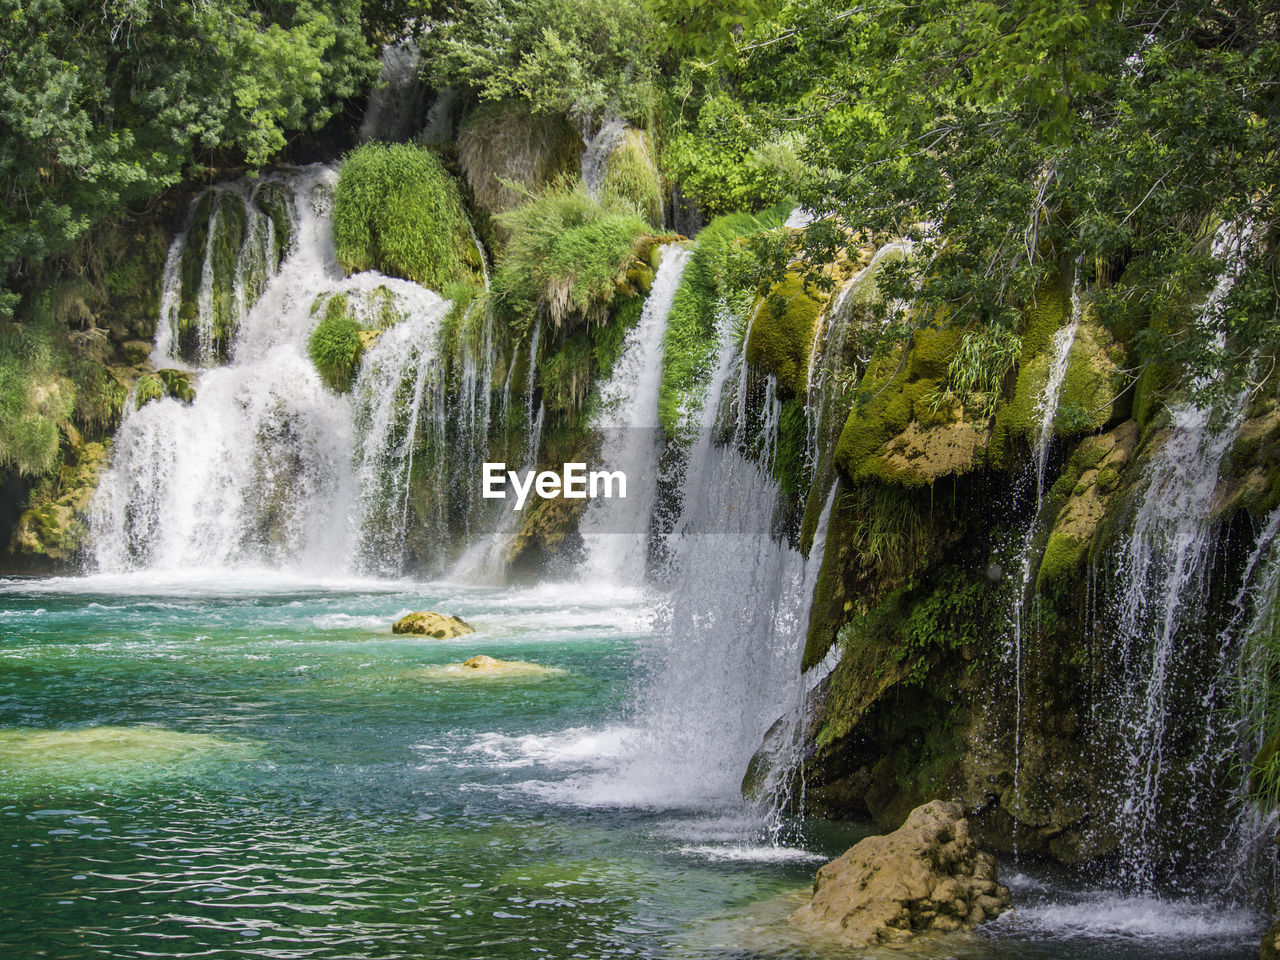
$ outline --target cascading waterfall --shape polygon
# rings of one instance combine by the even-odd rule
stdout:
[[[589,193],[593,196],[597,195],[603,184],[608,171],[608,161],[623,136],[626,126],[623,120],[611,116],[594,135],[586,139],[586,146],[581,159],[581,178]]]
[[[773,521],[781,500],[778,484],[747,449],[764,450],[776,445],[776,438],[749,435],[735,426],[747,395],[738,387],[746,347],[734,344],[732,314],[723,310],[717,332],[720,351],[682,483],[680,516],[665,543],[670,590],[659,607],[646,684],[636,697],[634,722],[615,767],[602,775],[578,779],[570,784],[578,799],[594,803],[622,803],[674,807],[739,806],[742,776],[769,727],[796,703],[801,682],[799,659],[811,596],[804,556],[772,531]]]
[[[449,303],[425,288],[402,282],[397,285],[404,318],[382,333],[363,364],[353,389],[355,438],[355,477],[361,502],[356,553],[363,569],[391,575],[405,568],[411,517],[411,493],[416,453],[428,471],[443,462],[447,443],[444,428],[446,399],[443,388],[443,374],[435,355],[439,324],[449,307]],[[449,542],[448,520],[443,492],[437,488],[422,509],[427,543],[435,546]]]
[[[1134,512],[1131,529],[1112,560],[1110,604],[1104,610],[1114,626],[1108,669],[1110,682],[1100,719],[1120,757],[1112,782],[1121,854],[1118,879],[1134,888],[1149,888],[1174,861],[1203,861],[1221,838],[1218,827],[1207,823],[1204,809],[1187,810],[1188,797],[1172,798],[1171,784],[1193,785],[1197,769],[1212,771],[1211,779],[1230,768],[1240,744],[1227,725],[1216,726],[1198,752],[1177,741],[1176,729],[1186,727],[1188,716],[1208,716],[1229,704],[1215,701],[1213,676],[1203,680],[1206,660],[1215,665],[1238,649],[1229,636],[1205,635],[1206,606],[1218,537],[1213,511],[1220,469],[1235,441],[1246,410],[1242,393],[1215,404],[1186,402],[1171,407],[1169,434],[1146,471],[1148,481]],[[1221,330],[1221,309],[1243,265],[1239,254],[1227,255],[1228,228],[1222,228],[1214,250],[1229,263],[1201,310],[1200,325],[1208,331]],[[1225,336],[1217,333],[1218,349],[1224,348]]]
[[[380,76],[371,93],[359,130],[360,142],[374,140],[397,142],[411,139],[423,129],[425,115],[427,86],[420,76],[421,56],[417,43],[413,38],[406,38],[382,47]]]
[[[1024,532],[1016,566],[1017,577],[1011,615],[1012,635],[1010,640],[1015,688],[1014,755],[1014,794],[1018,794],[1020,788],[1023,705],[1023,651],[1025,623],[1034,573],[1033,552],[1043,513],[1047,470],[1061,392],[1070,361],[1070,355],[1082,317],[1082,291],[1078,268],[1072,285],[1070,317],[1067,324],[1055,332],[1052,341],[1052,353],[1046,382],[1035,406],[1038,427],[1032,454],[1035,498],[1031,518]]]
[[[352,565],[388,572],[400,569],[409,522],[407,493],[416,456],[444,457],[417,437],[423,414],[439,415],[443,403],[434,352],[437,326],[449,304],[419,285],[368,272],[345,279],[335,259],[330,223],[331,194],[336,175],[331,167],[312,167],[255,186],[219,185],[195,203],[194,225],[204,210],[256,205],[269,184],[281,199],[272,209],[288,219],[262,231],[226,231],[223,220],[210,219],[205,248],[192,255],[193,229],[177,237],[169,255],[154,364],[182,366],[187,317],[177,305],[193,300],[181,264],[198,256],[214,266],[201,272],[200,301],[216,300],[218,290],[245,290],[246,310],[232,327],[225,366],[217,352],[201,352],[197,396],[189,405],[167,396],[130,412],[117,434],[112,461],[101,482],[92,509],[93,556],[100,570],[211,568],[260,565],[327,572]],[[307,339],[325,306],[337,297],[358,320],[398,320],[367,349],[352,398],[324,388],[306,351]],[[276,245],[283,232],[290,240],[277,271],[257,291],[245,262],[260,263],[257,235]],[[228,237],[242,239],[237,257],[210,258],[206,250],[234,248]]]
[[[587,548],[585,575],[590,578],[605,577],[629,586],[642,582],[646,563],[650,517],[655,507],[658,467],[662,444],[659,431],[658,399],[662,370],[663,344],[668,316],[690,254],[683,246],[672,244],[663,247],[660,264],[637,326],[630,331],[609,380],[600,386],[595,427],[602,434],[601,469],[622,471],[627,477],[627,499],[598,499],[590,502],[580,526]]]

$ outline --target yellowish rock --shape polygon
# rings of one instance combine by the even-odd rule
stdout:
[[[449,639],[473,633],[475,629],[460,618],[445,615],[431,611],[417,611],[406,615],[392,625],[392,633],[429,636],[439,639]]]
[[[866,838],[818,871],[811,901],[791,915],[791,922],[806,931],[854,948],[903,942],[927,931],[945,932],[970,929],[1001,914],[1009,905],[1009,891],[998,883],[993,857],[977,849],[959,803],[933,801],[913,810],[902,827],[890,834]]]

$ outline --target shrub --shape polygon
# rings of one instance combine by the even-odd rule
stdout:
[[[515,209],[499,215],[498,222],[512,236],[492,286],[497,305],[510,319],[532,320],[542,308],[555,326],[573,326],[575,321],[604,319],[620,278],[635,255],[637,241],[650,230],[628,203],[612,197],[592,198],[581,184],[571,187],[563,181]]]
[[[327,301],[324,316],[311,334],[308,341],[308,352],[323,382],[336,392],[343,393],[350,389],[358,371],[363,352],[363,342],[360,336],[362,326],[346,312],[346,297],[334,296]]]
[[[374,269],[437,289],[470,278],[478,259],[457,185],[432,152],[412,145],[368,143],[350,153],[343,163],[336,188],[333,227],[338,259],[348,273]]]
[[[69,421],[75,406],[75,387],[61,374],[67,359],[49,324],[6,324],[0,336],[0,468],[8,468],[23,476],[40,477],[57,466],[60,450],[60,426]]]

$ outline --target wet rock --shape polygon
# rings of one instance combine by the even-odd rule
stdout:
[[[532,679],[565,674],[563,670],[530,662],[501,660],[485,655],[477,655],[462,662],[430,666],[411,671],[408,675],[415,679],[434,681],[509,679]]]
[[[846,946],[860,948],[880,944],[902,942],[927,931],[968,930],[999,915],[1010,906],[1008,889],[998,883],[994,858],[978,849],[958,802],[933,801],[914,810],[900,829],[890,834],[865,839],[818,871],[811,902],[791,915],[791,922],[817,935],[828,936]]]
[[[448,639],[473,633],[475,629],[461,619],[429,611],[419,611],[408,614],[393,624],[392,632],[396,634],[406,634],[430,636],[439,639]]]

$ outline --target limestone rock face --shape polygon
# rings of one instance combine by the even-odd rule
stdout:
[[[448,639],[473,633],[475,629],[461,619],[429,611],[418,611],[406,615],[392,625],[392,632],[396,634],[408,634],[429,636],[439,639]]]
[[[994,859],[977,848],[958,802],[933,801],[915,809],[899,829],[890,834],[866,838],[818,871],[811,902],[791,915],[791,922],[816,934],[831,937],[846,946],[860,948],[879,944],[903,942],[923,932],[970,929],[1001,914],[1009,905],[1009,891],[998,883]]]

